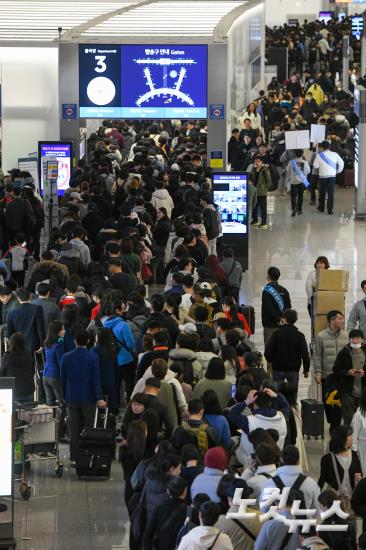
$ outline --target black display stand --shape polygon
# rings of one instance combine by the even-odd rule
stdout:
[[[0,495],[0,497],[6,497],[6,506],[9,508],[5,511],[0,513],[0,549],[16,548],[16,542],[14,538],[14,485],[13,481],[14,445],[14,405],[13,403],[12,414],[12,425],[11,429],[12,447],[11,451],[12,455],[12,465],[10,474],[11,478],[11,495]],[[7,390],[11,390],[14,396],[15,382],[15,378],[0,378],[0,391]]]

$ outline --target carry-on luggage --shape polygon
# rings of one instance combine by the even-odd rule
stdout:
[[[111,465],[115,451],[115,433],[113,429],[107,429],[108,413],[108,407],[104,412],[104,424],[102,428],[97,427],[99,410],[97,406],[95,416],[94,427],[84,428],[80,435],[79,449],[76,461],[76,472],[79,477],[102,477],[108,479],[110,476]]]
[[[308,440],[312,437],[324,439],[324,407],[323,403],[317,400],[313,399],[306,399],[302,400],[301,399],[302,427],[303,436],[307,436]]]
[[[240,308],[241,313],[243,314],[248,324],[252,334],[255,334],[255,311],[253,306],[247,305],[241,305]]]
[[[342,188],[353,187],[355,186],[355,172],[354,168],[345,168],[343,172],[340,177],[341,177],[341,182],[340,184]]]

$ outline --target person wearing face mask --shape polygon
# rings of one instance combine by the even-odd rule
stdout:
[[[338,377],[338,390],[340,394],[342,418],[345,425],[349,426],[356,411],[360,403],[360,399],[362,391],[366,386],[366,378],[364,378],[366,367],[366,346],[363,342],[363,332],[358,329],[352,329],[349,333],[349,344],[339,351],[334,364],[333,371]]]
[[[366,280],[362,280],[361,284],[361,288],[364,295],[362,299],[358,300],[354,305],[350,313],[347,324],[347,330],[351,330],[357,327],[366,335]]]

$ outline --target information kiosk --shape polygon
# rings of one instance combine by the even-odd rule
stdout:
[[[214,172],[213,178],[214,203],[217,205],[221,218],[223,241],[224,246],[231,247],[234,251],[235,259],[240,262],[244,271],[248,270],[248,233],[249,227],[248,204],[248,174],[241,172]]]

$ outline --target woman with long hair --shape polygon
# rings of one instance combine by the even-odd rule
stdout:
[[[60,403],[62,399],[61,374],[60,372],[62,356],[65,352],[64,339],[65,329],[61,321],[55,320],[49,324],[47,336],[44,343],[45,351],[45,365],[43,375],[43,384],[46,396],[47,405],[54,406],[56,402]]]
[[[229,451],[233,444],[231,438],[230,429],[228,421],[224,415],[217,395],[214,390],[206,390],[202,396],[202,400],[204,407],[204,417],[208,424],[214,428],[219,438],[219,442],[218,445],[221,445]]]
[[[357,451],[360,459],[362,471],[364,478],[366,475],[366,389],[364,389],[361,394],[360,400],[359,407],[354,415],[352,420],[353,436],[353,450]]]
[[[352,450],[353,442],[353,431],[352,427],[341,425],[334,429],[329,444],[329,452],[321,458],[320,469],[320,477],[318,481],[318,486],[322,489],[325,482],[341,496],[347,496],[350,498],[353,490],[362,476],[362,468],[356,451]]]
[[[297,399],[297,388],[292,384],[285,382],[279,388],[280,393],[286,398],[290,406],[290,413],[287,420],[288,424],[287,437],[290,440],[285,441],[285,445],[290,444],[296,445],[299,450],[300,456],[300,466],[303,472],[308,471],[308,464],[305,445],[302,433],[302,427],[301,406]]]
[[[346,519],[341,518],[337,513],[334,513],[322,521],[322,525],[328,525],[330,529],[322,531],[321,537],[325,544],[334,550],[347,550],[357,547],[356,543],[357,527],[356,523],[350,516]],[[319,512],[324,513],[332,508],[335,501],[340,501],[339,497],[335,491],[331,489],[326,489],[318,496]],[[346,525],[347,529],[343,531],[333,530],[334,525]],[[341,499],[341,508],[345,513],[350,514],[351,510],[345,509],[345,507]]]
[[[102,391],[107,397],[108,405],[112,413],[118,413],[118,402],[116,377],[117,357],[115,342],[111,330],[107,328],[97,328],[95,344],[92,350],[98,357],[100,370]]]
[[[225,366],[223,360],[217,357],[210,360],[208,367],[202,380],[200,380],[194,388],[192,395],[192,399],[201,399],[206,390],[214,390],[217,394],[220,405],[222,408],[226,408],[232,396],[232,383],[228,380],[226,380]]]
[[[34,383],[34,359],[32,354],[26,349],[26,345],[24,337],[20,332],[15,332],[10,339],[8,351],[4,355],[1,362],[0,373],[1,377],[15,377],[15,388],[14,397],[15,401],[22,403],[33,402],[33,396],[35,388]]]
[[[79,310],[76,304],[71,304],[64,307],[61,312],[61,321],[63,325],[65,330],[64,337],[64,343],[65,353],[73,350],[76,346],[75,341],[74,342],[76,332],[81,326],[79,318]]]
[[[221,267],[218,260],[217,256],[213,255],[209,255],[206,260],[206,264],[214,280],[220,287],[224,288],[227,284],[227,279],[226,275],[224,271]]]
[[[237,306],[233,297],[229,296],[225,296],[222,301],[222,309],[225,314],[226,318],[227,318],[239,327],[246,331],[249,337],[251,336],[251,331],[249,326],[243,314],[239,313]]]
[[[131,497],[133,492],[130,480],[134,471],[143,458],[145,458],[145,454],[147,430],[147,423],[140,419],[132,422],[129,426],[126,439],[122,443],[119,453],[119,460],[122,466],[125,483],[125,492],[124,496],[126,504],[127,504]]]
[[[235,385],[237,377],[240,373],[240,362],[236,351],[234,347],[230,345],[222,345],[219,355],[224,362],[226,375],[226,379],[230,381],[230,382]]]

